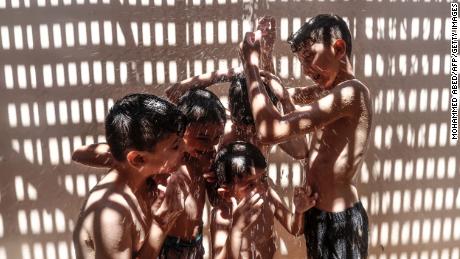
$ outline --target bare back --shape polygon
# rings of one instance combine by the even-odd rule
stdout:
[[[358,103],[351,116],[343,117],[324,126],[320,129],[315,130],[311,135],[312,139],[310,148],[310,152],[305,164],[305,169],[307,177],[307,184],[311,185],[319,194],[318,208],[328,211],[342,211],[351,206],[359,200],[357,191],[353,183],[353,179],[359,170],[364,158],[367,149],[372,118],[371,103],[368,90],[362,83],[356,80],[350,80],[341,84],[342,86],[352,84],[356,87],[363,88],[363,91],[355,91],[361,96],[355,96]]]
[[[117,172],[112,170],[92,189],[79,216],[74,234],[75,249],[77,254],[77,258],[102,258],[117,251],[120,256],[128,258],[136,254],[141,248],[148,232],[151,221],[151,217],[147,211],[150,205],[147,197],[143,197],[142,201],[134,195],[128,186],[119,181],[119,176]],[[119,242],[108,242],[117,244],[114,246],[106,246],[106,239],[119,239]]]

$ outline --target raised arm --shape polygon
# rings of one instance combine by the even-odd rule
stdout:
[[[287,114],[295,110],[295,106],[291,99],[287,90],[281,83],[280,79],[270,73],[266,71],[261,70],[260,74],[268,84],[271,90],[275,95],[280,102],[282,109],[283,114]],[[307,140],[305,135],[300,135],[300,136],[292,138],[285,142],[279,144],[279,147],[290,156],[296,159],[305,159],[308,155],[308,145]]]
[[[254,116],[259,139],[262,143],[269,144],[274,144],[283,142],[295,136],[306,134],[312,131],[316,128],[320,128],[330,123],[343,117],[350,116],[357,111],[357,106],[356,97],[358,88],[351,85],[336,87],[326,96],[294,111],[285,115],[280,114],[270,100],[266,91],[262,86],[262,82],[259,73],[259,44],[257,39],[255,33],[247,33],[241,47],[241,54],[245,71],[252,112]]]
[[[224,82],[230,82],[232,79],[243,71],[242,66],[237,68],[231,68],[227,70],[220,70],[207,73],[197,76],[192,77],[184,80],[169,87],[164,91],[169,100],[174,103],[177,103],[179,99],[183,94],[189,90],[197,88],[206,88],[214,84]]]
[[[148,234],[143,246],[140,251],[139,258],[157,258],[160,252],[166,237],[179,216],[184,212],[185,200],[189,193],[188,185],[189,179],[180,173],[176,172],[168,178],[168,183],[166,187],[160,184],[158,186],[156,198],[152,205],[151,210],[153,217]]]
[[[90,166],[95,167],[111,167],[113,163],[113,158],[110,152],[109,144],[104,143],[99,143],[95,144],[92,144],[88,146],[83,146],[75,150],[72,155],[72,160],[79,163]]]

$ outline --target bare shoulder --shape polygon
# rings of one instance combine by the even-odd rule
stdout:
[[[85,220],[86,217],[90,216],[96,220],[96,217],[100,223],[107,222],[108,224],[115,223],[120,220],[126,221],[127,223],[132,221],[131,218],[132,212],[136,209],[138,202],[135,197],[122,188],[112,185],[107,186],[105,185],[97,185],[90,193],[85,204],[80,216],[81,220]]]
[[[333,90],[339,91],[342,96],[351,96],[360,99],[360,98],[364,98],[368,99],[370,95],[369,88],[364,83],[357,79],[351,79],[353,80],[348,80],[341,83]]]
[[[133,202],[130,202],[128,196],[123,194],[111,185],[102,185],[98,184],[90,193],[80,213],[74,233],[74,239],[84,241],[83,245],[89,242],[94,247],[95,243],[109,241],[115,245],[119,239],[120,243],[131,231],[133,224],[132,212],[133,208],[131,208]]]

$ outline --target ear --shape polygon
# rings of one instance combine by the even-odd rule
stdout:
[[[335,52],[335,57],[338,59],[342,59],[345,55],[346,57],[346,51],[347,47],[346,42],[342,39],[338,39],[334,41],[333,48]]]
[[[145,160],[142,154],[143,153],[141,153],[137,151],[129,151],[127,155],[127,160],[130,165],[138,169],[140,169],[145,164]]]
[[[225,187],[219,187],[217,191],[220,197],[227,201],[230,201],[230,196],[231,198],[229,190]]]

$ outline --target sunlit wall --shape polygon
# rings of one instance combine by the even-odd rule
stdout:
[[[346,18],[353,36],[353,62],[357,77],[370,86],[374,111],[374,124],[369,151],[361,173],[356,180],[370,218],[370,258],[421,258],[460,258],[460,209],[459,150],[458,141],[449,141],[450,1],[356,0],[286,1],[183,0],[0,0],[0,258],[73,258],[71,235],[83,199],[104,171],[71,164],[71,152],[80,146],[104,141],[103,121],[105,115],[115,99],[132,92],[146,92],[161,94],[166,86],[191,76],[214,70],[239,66],[236,48],[245,31],[252,30],[254,19],[267,14],[277,18],[278,30],[275,54],[276,71],[289,87],[312,83],[302,78],[299,61],[292,55],[285,41],[307,19],[319,13],[336,13]],[[287,203],[291,205],[292,187],[301,183],[302,165],[274,148],[270,159],[269,174]],[[293,239],[279,228],[278,258],[301,258],[305,253],[303,238]],[[213,87],[226,104],[226,84]],[[204,241],[207,250],[210,242],[207,235]]]

